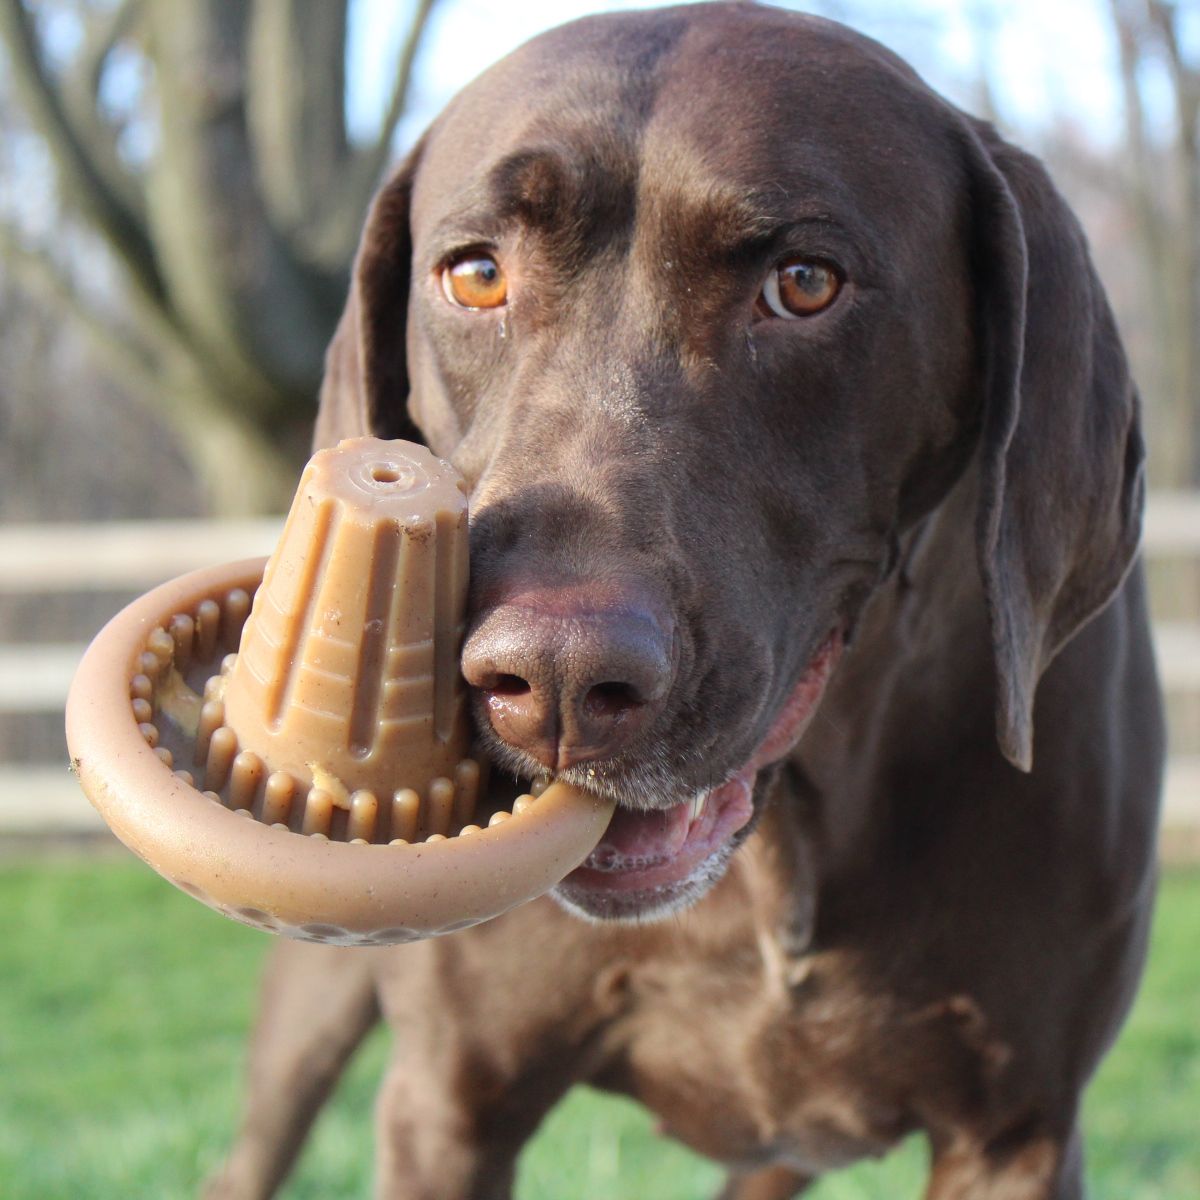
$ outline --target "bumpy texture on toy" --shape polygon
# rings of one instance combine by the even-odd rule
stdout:
[[[261,559],[194,573],[150,592],[114,619],[91,645],[73,684],[67,710],[68,744],[84,790],[119,837],[170,881],[234,919],[289,936],[340,944],[381,945],[452,931],[494,916],[549,889],[588,855],[604,831],[613,806],[558,782],[495,812],[481,796],[481,765],[466,755],[469,737],[457,660],[467,588],[467,512],[461,483],[451,467],[413,443],[356,439],[315,455],[304,473],[279,545],[263,571]]]

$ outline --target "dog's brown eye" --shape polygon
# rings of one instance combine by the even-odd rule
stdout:
[[[496,259],[489,254],[478,251],[473,251],[452,260],[442,269],[442,288],[448,300],[457,306],[472,309],[487,309],[499,307],[505,304],[507,299],[507,282],[503,271]]]
[[[837,296],[842,282],[833,267],[820,261],[799,258],[786,260],[772,269],[765,282],[759,298],[759,307],[764,316],[772,315],[788,319],[813,315],[827,308]]]

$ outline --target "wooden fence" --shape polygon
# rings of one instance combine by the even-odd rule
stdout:
[[[0,528],[0,596],[29,598],[68,593],[136,593],[193,568],[270,552],[282,527],[279,519],[233,521],[151,521],[99,524],[25,525]],[[1145,546],[1156,610],[1155,638],[1161,674],[1172,718],[1175,749],[1170,760],[1165,801],[1168,836],[1175,832],[1200,842],[1200,618],[1200,604],[1175,605],[1170,564],[1183,565],[1190,586],[1200,593],[1200,493],[1153,495],[1147,516]],[[0,763],[0,836],[90,832],[101,825],[67,770],[65,745],[59,763]],[[70,643],[0,644],[0,718],[61,713],[68,686],[84,644]]]

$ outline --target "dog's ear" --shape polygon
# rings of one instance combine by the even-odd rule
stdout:
[[[330,445],[345,437],[364,435],[422,441],[406,410],[409,387],[406,358],[406,326],[412,250],[409,216],[412,187],[421,148],[419,142],[373,199],[355,260],[347,303],[327,353],[313,448]]]
[[[1144,450],[1139,421],[1139,401],[1110,311],[1078,224],[1037,160],[1005,144],[987,125],[966,125],[978,333],[984,383],[977,544],[997,671],[997,735],[1002,754],[1023,771],[1031,769],[1033,698],[1040,675],[1063,644],[1114,595],[1137,553],[1144,496]]]

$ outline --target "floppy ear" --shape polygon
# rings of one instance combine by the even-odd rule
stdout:
[[[977,547],[991,630],[997,676],[997,736],[1003,755],[1023,771],[1032,768],[1032,702],[1039,677],[1063,644],[1115,594],[1137,553],[1144,496],[1144,448],[1140,430],[1139,403],[1113,319],[1078,224],[1036,160],[1002,142],[988,126],[968,125],[978,327],[985,376]]]
[[[421,147],[419,142],[375,197],[370,208],[353,267],[349,297],[326,356],[313,449],[336,443],[341,438],[363,435],[421,441],[421,436],[407,414],[408,380],[406,357],[406,326],[412,251],[409,217],[412,184]]]

